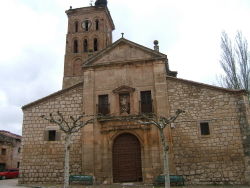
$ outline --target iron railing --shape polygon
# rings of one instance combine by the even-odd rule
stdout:
[[[153,100],[150,101],[152,102],[146,103],[141,102],[143,101],[139,101],[140,105],[139,104],[140,109],[139,110],[142,115],[143,113],[146,114],[153,113]]]
[[[97,106],[97,114],[106,115],[110,114],[110,104],[99,104],[95,105]]]

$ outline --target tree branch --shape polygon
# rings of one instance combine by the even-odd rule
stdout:
[[[48,117],[44,115],[41,115],[40,117],[50,122],[50,123],[57,124],[62,131],[67,134],[71,134],[77,132],[83,127],[86,125],[94,122],[95,116],[93,115],[82,115],[76,118],[75,118],[72,116],[71,115],[69,119],[73,122],[67,122],[62,114],[58,110],[57,112],[57,116],[58,114],[59,118],[57,121],[52,113],[50,113]],[[85,117],[92,117],[91,119],[84,121],[80,123],[79,121]]]

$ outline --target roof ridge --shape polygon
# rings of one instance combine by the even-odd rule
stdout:
[[[15,137],[22,138],[22,136],[16,134],[5,130],[0,130],[0,135],[1,133],[5,135],[6,136],[13,137],[17,138]],[[9,135],[4,134],[6,133]]]
[[[51,97],[59,95],[64,93],[65,92],[77,87],[82,85],[83,84],[83,80],[82,82],[76,84],[70,87],[63,89],[60,90],[44,97],[34,101],[23,106],[22,105],[22,110],[23,110],[29,107],[45,100]]]
[[[185,79],[181,78],[172,77],[170,76],[166,76],[167,79],[170,79],[179,81],[188,82],[188,83],[202,86],[207,87],[213,89],[221,90],[224,91],[234,93],[247,93],[247,91],[243,89],[238,90],[225,88],[221,87],[208,84],[195,81]]]

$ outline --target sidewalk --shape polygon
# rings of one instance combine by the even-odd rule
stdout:
[[[126,183],[128,184],[122,184],[104,185],[95,185],[89,186],[91,185],[71,185],[70,188],[135,188],[164,188],[164,186],[160,186],[146,185],[132,184]],[[187,186],[171,186],[171,188],[250,188],[250,186],[244,185],[246,186],[240,185],[191,185]],[[58,186],[44,186],[38,187],[40,186],[32,187],[30,188],[61,188],[64,186],[60,185],[56,185]]]
[[[164,186],[160,186],[146,185],[130,183],[123,183],[123,184],[103,185],[91,185],[93,186],[87,185],[71,185],[70,188],[164,188]],[[18,179],[9,179],[7,180],[0,180],[0,188],[63,188],[63,186],[61,185],[46,185],[48,186],[42,185],[36,185],[30,186],[32,185],[27,186],[23,185],[24,186],[19,186],[17,185],[18,181]],[[248,185],[191,185],[187,186],[171,186],[171,188],[250,188],[250,186]]]

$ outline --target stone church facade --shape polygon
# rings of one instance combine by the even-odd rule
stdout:
[[[233,184],[243,184],[250,183],[250,149],[249,104],[246,91],[240,90],[230,90],[182,79],[176,77],[177,73],[169,70],[167,55],[160,53],[156,40],[154,50],[128,40],[122,37],[112,44],[112,32],[115,27],[105,1],[97,1],[95,6],[67,10],[68,21],[68,31],[66,39],[66,48],[64,68],[63,89],[48,96],[26,105],[22,107],[24,115],[19,184],[52,183],[63,183],[64,147],[64,134],[55,126],[39,117],[59,110],[66,117],[71,115],[75,117],[84,113],[91,115],[100,114],[118,116],[125,116],[151,112],[166,117],[173,115],[178,108],[187,111],[165,130],[169,146],[170,175],[183,175],[187,183],[194,184],[228,183]],[[94,123],[86,126],[73,136],[70,154],[70,174],[85,174],[95,176],[96,182],[102,184],[108,184],[120,182],[137,182],[152,183],[155,177],[162,173],[163,164],[161,147],[158,130],[153,126],[147,126],[131,122],[124,122],[117,120],[96,120]]]

